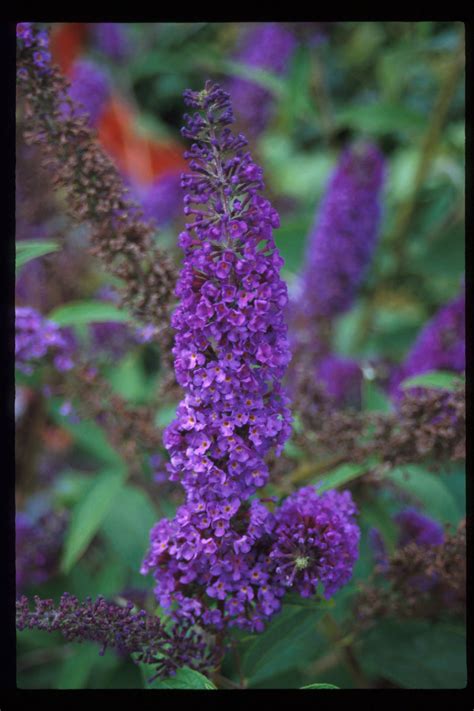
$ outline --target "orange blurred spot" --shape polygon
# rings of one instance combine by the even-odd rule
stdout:
[[[186,163],[182,156],[182,147],[173,141],[162,143],[137,133],[135,126],[136,116],[132,108],[120,97],[113,95],[106,106],[101,116],[97,129],[99,139],[105,149],[115,161],[119,168],[127,174],[132,180],[145,185],[149,184],[159,175],[166,172],[179,172],[185,169]]]
[[[72,435],[62,428],[53,426],[49,427],[45,427],[42,431],[42,438],[47,448],[56,453],[60,453],[66,451],[71,445],[73,441]]]
[[[62,71],[67,75],[73,63],[81,53],[86,40],[88,29],[86,23],[63,23],[53,28],[51,35],[50,45],[53,61],[58,64]]]

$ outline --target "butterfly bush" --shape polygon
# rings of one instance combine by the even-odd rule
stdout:
[[[281,25],[277,23],[260,24],[244,33],[235,56],[236,60],[253,68],[267,71],[281,76],[287,68],[296,45],[295,36]],[[272,95],[269,90],[250,80],[238,78],[234,78],[228,85],[229,91],[233,98],[234,105],[238,107],[238,116],[244,121],[247,128],[253,135],[257,136],[265,129],[271,117],[273,105]]]
[[[315,491],[307,507],[315,514],[299,517],[297,504],[292,515],[287,507],[272,513],[261,501],[249,498],[269,481],[265,457],[273,447],[279,455],[291,431],[291,418],[281,381],[290,357],[283,311],[287,303],[287,288],[278,275],[283,262],[275,246],[271,229],[279,226],[278,214],[259,193],[263,188],[262,172],[245,149],[247,140],[241,135],[233,136],[228,126],[234,120],[228,93],[208,82],[203,92],[186,91],[184,100],[196,113],[185,118],[184,136],[194,141],[188,155],[191,172],[183,176],[185,214],[193,218],[179,238],[185,257],[176,292],[181,300],[172,320],[176,333],[174,350],[176,377],[185,392],[175,420],[165,431],[164,442],[170,456],[169,471],[171,481],[181,481],[187,495],[174,520],[161,519],[151,531],[151,545],[141,572],[153,572],[157,582],[156,593],[160,604],[177,616],[221,628],[226,625],[261,631],[265,621],[281,607],[281,598],[294,577],[286,575],[290,566],[308,567],[302,589],[306,594],[327,577],[330,592],[342,584],[345,576],[332,572],[334,561],[325,554],[331,534],[325,539],[326,528],[343,537],[354,533],[349,522],[355,510],[348,507],[345,496],[336,493],[331,502],[342,514],[330,521]],[[272,546],[279,527],[286,538],[296,537],[292,551]],[[348,568],[354,563],[355,547],[341,556]]]
[[[50,353],[52,353],[54,366],[60,373],[69,370],[74,366],[74,342],[55,322],[45,318],[34,309],[30,307],[15,307],[15,359],[16,367],[26,374],[31,374],[34,368],[34,364]]]
[[[464,371],[466,366],[465,339],[465,291],[463,287],[460,294],[436,313],[422,329],[404,362],[393,374],[390,386],[390,391],[393,397],[397,399],[402,396],[403,390],[399,387],[401,382],[409,377],[431,371],[442,370],[451,371],[460,373]]]

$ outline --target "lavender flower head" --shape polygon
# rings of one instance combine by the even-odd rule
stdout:
[[[107,74],[96,64],[90,60],[80,59],[74,63],[71,73],[71,86],[68,94],[75,104],[80,105],[74,109],[88,116],[88,122],[90,126],[96,126],[100,118],[110,94],[110,83]],[[64,112],[70,110],[68,106],[64,106]]]
[[[275,541],[270,552],[270,557],[276,566],[276,578],[282,585],[291,586],[304,598],[314,595],[319,584],[324,585],[324,597],[329,598],[351,579],[354,564],[357,559],[360,531],[354,520],[356,509],[349,492],[328,491],[319,496],[314,487],[309,486],[301,489],[286,499],[276,514],[276,524],[273,534]]]
[[[130,44],[127,36],[126,29],[123,23],[111,23],[103,22],[101,23],[93,23],[92,28],[92,34],[95,45],[100,51],[114,61],[120,62],[127,58],[130,52]]]
[[[361,394],[363,376],[362,371],[359,365],[355,360],[334,355],[331,354],[323,359],[317,366],[316,373],[316,377],[318,381],[322,386],[330,402],[336,407],[340,408],[347,407],[360,408],[362,392]]]
[[[394,372],[390,386],[392,397],[399,398],[403,392],[399,387],[400,383],[409,377],[431,371],[440,370],[463,372],[466,366],[465,343],[465,292],[464,287],[460,294],[453,300],[438,311],[434,316],[424,327],[418,336],[404,363]]]
[[[385,164],[383,156],[375,146],[370,144],[360,144],[344,151],[337,167],[330,180],[320,208],[318,220],[309,239],[305,269],[300,287],[299,309],[311,320],[320,318],[331,319],[349,309],[352,305],[370,262],[376,245],[381,214],[381,193],[385,172]]]
[[[71,369],[74,365],[73,356],[74,345],[67,333],[63,333],[59,326],[53,322],[43,317],[31,307],[16,307],[15,312],[16,319],[15,352],[16,368],[29,375],[33,372],[33,363],[44,358],[52,350],[54,366],[58,371],[63,372]]]
[[[235,57],[236,60],[251,67],[281,75],[285,72],[296,44],[294,36],[287,30],[277,23],[259,24],[246,32],[241,41],[241,45]],[[248,131],[256,136],[264,130],[270,120],[273,106],[273,100],[270,91],[250,80],[235,78],[229,82],[228,88],[238,112],[238,117],[243,120]]]
[[[23,22],[16,25],[16,31],[17,43],[24,47],[32,47],[35,43],[37,48],[34,53],[33,60],[37,68],[43,73],[48,72],[51,59],[51,54],[49,50],[49,39],[46,31],[39,31],[33,28],[33,23],[27,22]],[[24,68],[19,68],[17,76],[21,77],[24,72]]]
[[[280,513],[271,513],[261,501],[248,499],[269,480],[265,457],[273,446],[280,452],[290,432],[290,415],[281,382],[290,355],[282,313],[287,301],[286,286],[278,276],[282,261],[276,250],[271,229],[278,226],[278,216],[268,202],[258,194],[263,187],[261,170],[250,158],[243,135],[233,136],[228,126],[233,120],[228,94],[209,82],[203,92],[185,92],[186,103],[198,111],[187,118],[183,134],[194,141],[189,153],[191,173],[183,176],[185,214],[195,216],[179,239],[186,256],[176,292],[182,299],[172,321],[177,334],[174,348],[176,377],[186,392],[173,423],[165,431],[164,442],[170,456],[170,480],[181,480],[187,497],[173,520],[161,519],[152,530],[150,547],[141,572],[153,572],[157,583],[155,590],[159,603],[177,618],[221,629],[229,625],[262,632],[266,621],[280,609],[281,599],[292,582],[282,573],[288,550],[273,546],[278,525],[292,544],[294,532],[311,561],[303,584],[294,578],[298,590],[314,591],[317,581],[316,566],[328,565],[319,575],[329,596],[346,577],[340,569],[336,570],[325,548],[331,539],[342,554],[340,566],[350,568],[351,552],[344,553],[344,531],[353,533],[348,519],[353,514],[346,497],[315,504],[317,520],[291,518],[290,505]],[[328,539],[317,525],[327,516]],[[329,514],[330,505],[340,509],[340,518]],[[321,545],[321,556],[314,549],[316,538]]]

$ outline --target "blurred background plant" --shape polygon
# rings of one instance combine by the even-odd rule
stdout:
[[[349,487],[360,511],[361,549],[353,579],[326,607],[311,600],[290,602],[260,636],[233,632],[231,649],[212,678],[217,686],[261,688],[301,687],[324,681],[345,688],[462,688],[466,680],[462,519],[465,514],[463,374],[464,368],[464,26],[450,22],[271,23],[59,24],[51,28],[52,57],[72,83],[71,94],[147,219],[155,220],[154,243],[180,265],[177,237],[184,224],[179,176],[186,166],[181,135],[184,89],[200,89],[208,76],[220,82],[232,95],[238,128],[249,138],[251,152],[264,170],[266,192],[282,218],[274,239],[286,263],[281,273],[295,302],[312,232],[318,223],[322,201],[344,149],[362,143],[377,145],[386,167],[376,242],[351,304],[317,325],[326,350],[305,364],[294,399],[295,429],[282,457],[272,462],[268,495],[280,497],[302,484],[319,483],[322,490]],[[24,329],[18,359],[15,411],[17,426],[17,593],[57,600],[65,590],[81,599],[101,595],[118,604],[130,601],[154,615],[153,579],[139,574],[152,526],[162,517],[172,517],[183,495],[167,478],[161,431],[174,417],[180,394],[169,370],[169,343],[117,304],[117,280],[88,251],[89,226],[68,216],[64,189],[54,190],[38,147],[24,144],[29,119],[20,91],[18,103],[17,166],[17,307],[35,309]],[[105,688],[146,686],[147,671],[114,650],[99,658],[89,642],[65,644],[60,634],[26,630],[18,634],[18,685],[22,688]],[[424,538],[399,534],[405,509],[435,526],[431,569],[408,570],[407,560],[426,560]],[[188,672],[152,686],[195,688],[206,681]],[[34,333],[55,331],[49,349],[35,350]],[[72,363],[68,370],[57,367],[59,343]],[[372,615],[360,603],[360,591],[369,586]],[[456,317],[443,315],[449,303],[457,305]],[[410,614],[401,614],[400,594]],[[418,601],[409,604],[408,588]]]

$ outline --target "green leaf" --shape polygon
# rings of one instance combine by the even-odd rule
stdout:
[[[73,510],[65,541],[61,565],[61,572],[68,573],[87,548],[90,542],[96,533],[111,506],[114,499],[122,486],[123,478],[120,473],[107,471],[98,475],[90,487],[76,505]]]
[[[439,474],[433,474],[417,465],[408,465],[394,469],[385,476],[406,492],[410,494],[421,503],[425,511],[442,523],[447,522],[454,524],[458,523],[463,513],[459,509],[456,501]]]
[[[92,323],[107,322],[127,322],[131,320],[130,315],[125,311],[119,308],[113,304],[100,301],[86,300],[67,303],[52,310],[47,317],[52,320],[61,327]]]
[[[361,519],[370,527],[376,528],[380,533],[387,549],[390,554],[394,552],[398,535],[398,529],[393,519],[393,515],[387,507],[378,497],[363,503],[361,507]]]
[[[49,413],[56,423],[60,424],[65,429],[73,435],[76,444],[98,460],[107,465],[105,468],[123,471],[125,470],[125,465],[119,454],[111,445],[107,439],[103,430],[95,423],[85,420],[81,420],[75,423],[70,421],[59,412],[62,401],[56,398],[52,398],[48,403],[48,409]]]
[[[314,482],[317,486],[318,493],[322,493],[331,489],[340,487],[366,473],[368,469],[367,463],[362,464],[344,463],[329,473]]]
[[[217,688],[209,679],[199,672],[186,667],[179,669],[175,676],[164,679],[156,679],[149,683],[148,679],[152,678],[156,671],[153,665],[143,664],[139,664],[141,669],[144,682],[144,689],[184,689],[207,690],[214,690]]]
[[[17,271],[28,262],[42,256],[59,250],[59,245],[54,241],[23,240],[16,243],[16,269]]]
[[[129,568],[135,571],[139,570],[149,544],[150,529],[154,526],[158,519],[158,515],[150,499],[144,491],[129,485],[122,488],[114,499],[114,505],[102,522],[101,530],[113,549],[123,562],[127,564]]]
[[[430,371],[425,373],[407,378],[401,383],[400,387],[404,389],[415,387],[421,387],[445,390],[453,391],[464,381],[458,374],[442,371]]]
[[[71,648],[72,654],[64,659],[59,668],[55,688],[60,689],[81,689],[86,687],[92,667],[100,660],[98,653],[97,645],[85,643],[80,645],[76,645]]]
[[[397,620],[382,620],[365,637],[359,655],[365,673],[371,677],[387,679],[405,688],[426,688],[430,689],[451,688],[464,688],[467,681],[466,648],[466,639],[465,630],[462,625],[445,621],[437,622],[422,620],[401,621]]]
[[[347,127],[372,134],[381,135],[401,132],[418,133],[424,130],[426,125],[426,119],[423,113],[410,109],[400,103],[379,102],[360,105],[352,105],[336,112],[336,122],[339,127]]]
[[[389,397],[370,379],[364,378],[362,385],[362,399],[363,409],[368,412],[382,412],[387,413],[392,410],[392,405]]]
[[[285,670],[305,663],[315,650],[314,640],[317,634],[316,623],[323,611],[316,610],[313,612],[291,606],[283,609],[260,635],[250,645],[243,658],[243,672],[252,686],[263,679],[269,678]]]
[[[176,416],[176,412],[178,404],[167,404],[160,408],[155,418],[155,423],[157,427],[163,428],[169,425],[174,420]]]
[[[299,687],[302,689],[339,689],[340,687],[331,684],[319,683],[315,683],[317,684],[306,685],[308,686]]]
[[[263,69],[233,60],[226,59],[219,62],[219,70],[229,74],[249,81],[255,83],[271,92],[276,96],[282,96],[285,90],[285,82],[274,74]],[[238,113],[238,106],[235,111]]]

